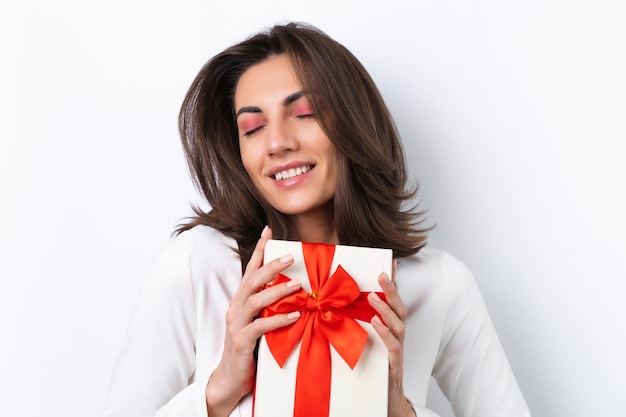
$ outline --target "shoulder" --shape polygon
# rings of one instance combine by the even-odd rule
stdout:
[[[443,309],[454,302],[462,294],[466,292],[475,285],[474,277],[464,263],[444,250],[429,248],[424,248],[414,255],[399,259],[396,274],[396,282],[402,294],[406,299],[407,304],[425,302],[428,298]]]
[[[404,278],[413,278],[423,280],[452,281],[465,280],[471,277],[471,273],[465,264],[447,252],[443,250],[428,247],[421,250],[416,254],[398,260],[398,274],[402,274]]]
[[[203,257],[209,254],[213,256],[226,254],[234,251],[237,247],[236,242],[212,227],[200,225],[198,225],[175,236],[163,249],[161,253],[166,255],[170,253],[175,254],[179,253],[184,253],[191,259],[199,256]]]
[[[187,277],[188,282],[207,277],[218,275],[222,276],[233,271],[240,271],[240,264],[239,257],[236,251],[237,245],[235,241],[213,228],[206,226],[197,226],[173,237],[161,250],[151,269],[149,276],[163,284],[180,282],[182,277]]]

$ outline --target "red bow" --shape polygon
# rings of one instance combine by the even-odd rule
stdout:
[[[265,334],[268,346],[281,369],[299,341],[302,341],[296,376],[294,417],[310,417],[328,416],[330,400],[331,363],[330,344],[353,370],[365,346],[368,336],[367,331],[354,319],[369,322],[376,312],[367,301],[367,293],[361,293],[354,279],[339,265],[333,274],[329,276],[335,249],[335,245],[303,243],[302,246],[306,268],[311,286],[311,293],[300,290],[272,304],[262,311],[261,316],[264,317],[296,311],[301,311],[301,316],[293,325],[281,328]],[[279,274],[273,285],[288,281],[289,277]]]

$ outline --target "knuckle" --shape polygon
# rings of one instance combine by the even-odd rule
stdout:
[[[397,338],[400,340],[404,340],[405,334],[405,326],[402,326],[398,329],[397,334]]]
[[[254,294],[249,297],[248,298],[245,304],[252,311],[257,312],[261,310],[264,307],[260,298],[259,294]]]
[[[253,254],[250,260],[246,266],[243,277],[245,279],[255,272],[254,271],[258,269],[259,266],[256,258]]]
[[[400,340],[403,338],[406,330],[406,327],[403,321],[397,321],[393,323],[392,330],[393,334]]]
[[[281,271],[285,269],[284,265],[280,264],[278,260],[273,260],[273,261],[263,266],[264,270],[267,272],[268,276],[272,277],[273,280]]]
[[[229,327],[234,323],[237,318],[237,315],[233,309],[229,308],[226,313],[225,318],[226,323]]]
[[[397,340],[395,340],[391,342],[388,348],[389,352],[394,354],[398,354],[398,355],[402,353],[402,344]]]
[[[263,331],[263,327],[262,323],[263,323],[262,319],[256,319],[251,323],[251,327],[256,335],[260,335],[264,333]]]
[[[398,317],[403,321],[401,322],[405,322],[408,316],[408,309],[405,307],[407,306],[402,305],[399,309],[398,313]]]

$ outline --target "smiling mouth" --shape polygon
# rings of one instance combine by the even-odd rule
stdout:
[[[312,164],[300,167],[282,171],[277,173],[273,176],[276,181],[285,180],[296,177],[300,175],[304,174],[313,168]]]

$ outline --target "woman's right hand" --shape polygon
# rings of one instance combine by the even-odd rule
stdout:
[[[273,281],[275,276],[293,263],[293,255],[287,255],[263,265],[263,255],[266,242],[271,238],[271,230],[267,226],[263,231],[247,266],[240,286],[230,302],[226,317],[226,332],[222,359],[209,379],[206,388],[206,399],[208,415],[212,417],[228,416],[243,396],[252,390],[254,382],[256,366],[254,352],[258,338],[269,331],[292,324],[299,318],[300,313],[279,314],[265,318],[258,318],[260,311],[269,305],[300,288],[301,284],[297,279],[264,289],[265,285]]]

